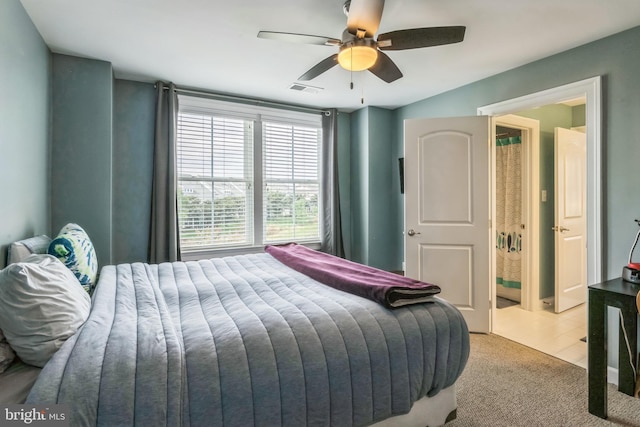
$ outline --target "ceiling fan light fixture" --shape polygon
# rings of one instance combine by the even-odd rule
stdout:
[[[377,62],[378,52],[371,40],[365,39],[357,39],[352,42],[346,43],[342,46],[338,55],[338,63],[345,69],[351,71],[362,71],[370,68]]]

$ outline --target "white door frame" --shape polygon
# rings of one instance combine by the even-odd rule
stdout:
[[[539,180],[540,160],[540,152],[539,121],[519,116],[509,114],[492,118],[492,125],[493,129],[498,125],[520,130],[522,134],[522,220],[525,227],[523,233],[524,237],[522,241],[523,254],[522,261],[522,270],[521,307],[526,310],[533,311],[542,308],[539,298],[539,232],[540,224],[539,209],[531,208],[539,206],[540,190]],[[492,194],[496,193],[495,185],[496,180],[495,173],[492,173]],[[491,154],[495,160],[495,142],[492,143]],[[492,235],[495,235],[495,224],[492,222]],[[492,212],[492,218],[496,218],[496,212]],[[491,208],[495,211],[495,202]],[[492,296],[497,293],[493,290]]]
[[[587,285],[602,282],[602,220],[601,187],[601,143],[602,135],[601,84],[601,76],[591,78],[516,98],[480,107],[476,110],[478,115],[499,116],[583,97],[587,100],[585,108],[587,135]],[[540,194],[536,194],[533,198],[537,200]],[[492,296],[495,301],[495,291]]]

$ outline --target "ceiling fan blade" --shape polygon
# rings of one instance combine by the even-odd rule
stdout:
[[[266,31],[260,31],[257,36],[264,39],[272,39],[295,43],[319,45],[338,46],[341,44],[341,40],[333,38],[321,36],[290,33]]]
[[[378,48],[382,50],[402,50],[442,45],[460,42],[463,40],[466,28],[465,26],[449,26],[445,27],[434,27],[410,29],[394,31],[378,35],[377,40]]]
[[[404,76],[402,73],[393,61],[384,53],[379,51],[377,60],[375,64],[368,70],[381,79],[388,83],[390,83]]]
[[[311,80],[316,77],[325,72],[333,67],[338,64],[337,58],[339,54],[335,54],[318,63],[304,74],[298,78],[298,80],[305,81]]]
[[[347,25],[347,28],[350,33],[355,35],[358,30],[365,30],[367,37],[372,37],[378,30],[381,19],[384,6],[384,0],[351,0],[349,6]]]

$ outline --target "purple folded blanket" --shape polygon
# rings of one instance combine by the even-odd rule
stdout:
[[[438,294],[441,290],[437,285],[426,283],[385,271],[353,262],[331,255],[313,250],[295,243],[280,245],[269,245],[265,247],[265,251],[285,265],[322,283],[340,290],[373,300],[389,308],[394,308],[406,305],[431,301],[433,295]]]

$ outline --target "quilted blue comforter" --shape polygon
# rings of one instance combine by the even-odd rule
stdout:
[[[76,335],[69,339],[43,369],[26,403],[68,403],[71,409],[69,417],[72,425],[243,426],[365,425],[409,411],[413,403],[425,395],[433,395],[453,384],[462,372],[469,354],[469,333],[459,310],[437,296],[433,302],[389,310],[370,300],[327,287],[281,264],[266,253],[192,262],[165,263],[157,265],[137,263],[103,267],[89,318]]]

